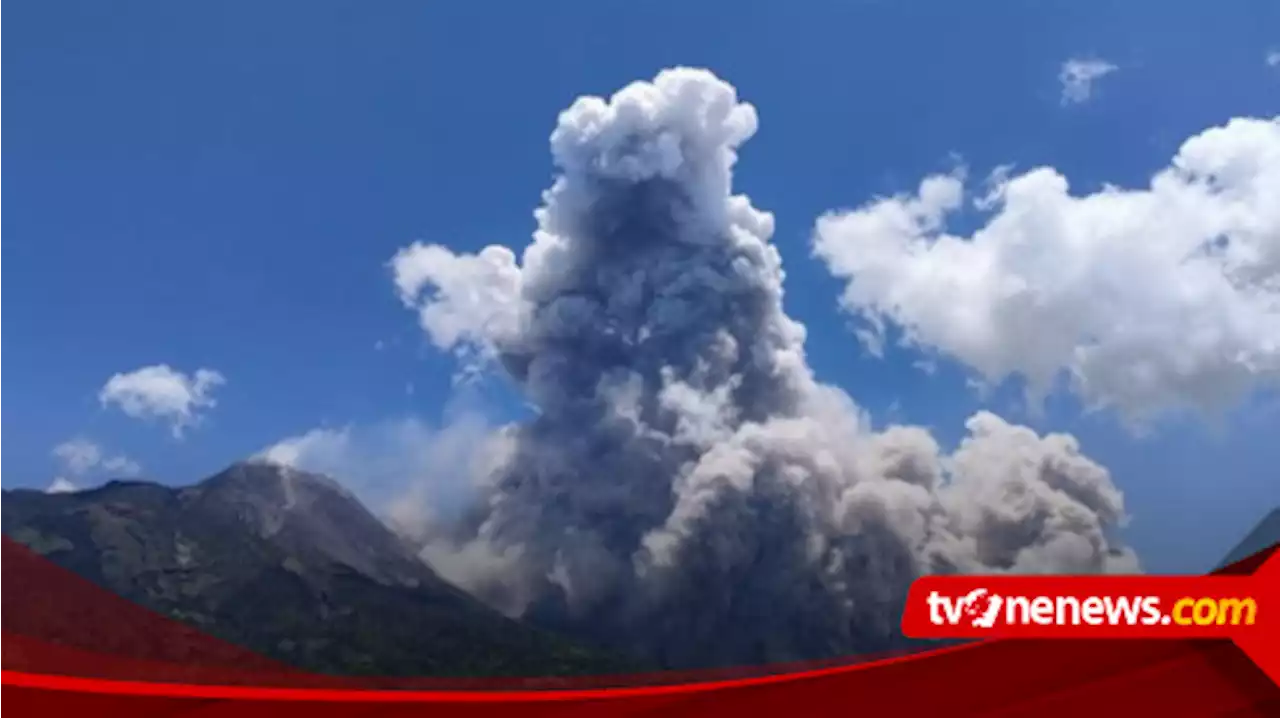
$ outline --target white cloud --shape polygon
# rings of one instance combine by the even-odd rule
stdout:
[[[1187,139],[1173,161],[1140,190],[1108,187],[1091,194],[1071,195],[1066,178],[1050,167],[994,179],[992,191],[973,203],[991,215],[970,238],[947,234],[944,218],[964,203],[961,179],[937,176],[925,179],[916,196],[897,196],[821,217],[815,229],[815,252],[835,275],[848,281],[841,305],[876,328],[889,321],[904,331],[903,343],[935,349],[967,364],[992,383],[1016,374],[1026,378],[1031,398],[1042,398],[1065,371],[1075,391],[1092,407],[1113,406],[1135,421],[1182,407],[1217,413],[1280,377],[1280,120],[1239,118]]]
[[[77,491],[78,487],[71,481],[63,477],[56,477],[53,481],[46,489],[46,493],[54,494],[61,493],[67,493]]]
[[[74,438],[55,446],[52,452],[53,456],[63,463],[67,470],[73,474],[82,474],[98,465],[102,459],[102,453],[100,447],[93,442],[82,438]]]
[[[1272,50],[1267,53],[1265,60],[1266,64],[1270,67],[1280,67],[1280,50]]]
[[[141,473],[141,467],[139,463],[125,456],[121,455],[106,458],[101,464],[104,470],[115,475],[128,476],[133,476]]]
[[[1092,96],[1093,84],[1105,76],[1117,70],[1117,66],[1101,59],[1071,59],[1063,63],[1059,73],[1059,80],[1062,86],[1061,99],[1063,105],[1084,103]]]
[[[66,472],[76,476],[83,475],[95,469],[101,469],[116,476],[134,476],[142,471],[139,463],[122,454],[110,456],[96,443],[88,439],[77,437],[68,440],[55,446],[51,453],[63,466]]]
[[[114,403],[127,415],[141,419],[160,419],[169,422],[174,436],[180,438],[186,428],[197,424],[201,418],[200,410],[214,407],[217,403],[211,395],[213,389],[226,382],[219,372],[208,369],[199,369],[189,376],[166,365],[156,365],[142,368],[132,372],[113,375],[102,388],[98,398],[104,406]]]

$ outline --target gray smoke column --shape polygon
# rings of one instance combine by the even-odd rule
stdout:
[[[498,245],[468,256],[416,243],[393,259],[397,288],[436,345],[495,363],[514,379],[539,414],[492,436],[475,479],[479,494],[472,510],[432,536],[424,554],[442,573],[507,612],[639,652],[677,667],[799,659],[894,646],[900,607],[910,580],[924,572],[1095,572],[1137,569],[1135,558],[1110,537],[1124,517],[1122,497],[1106,470],[1083,455],[1071,436],[1038,434],[983,412],[967,421],[968,437],[948,455],[922,427],[877,428],[843,391],[815,381],[804,354],[805,329],[782,310],[783,270],[771,238],[774,218],[730,190],[737,150],[757,129],[757,114],[730,86],[707,71],[679,68],[627,87],[609,99],[582,97],[561,115],[550,144],[558,175],[536,213],[538,229],[521,257]]]

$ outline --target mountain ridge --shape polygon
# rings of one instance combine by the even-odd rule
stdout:
[[[1257,522],[1222,559],[1216,568],[1219,569],[1243,560],[1280,542],[1280,507],[1272,509]]]
[[[241,461],[194,485],[174,487],[138,480],[114,480],[91,490],[54,494],[22,489],[3,491],[3,533],[56,563],[128,599],[287,664],[318,672],[360,675],[575,675],[632,670],[634,664],[504,616],[442,579],[349,492],[331,478],[260,461]]]

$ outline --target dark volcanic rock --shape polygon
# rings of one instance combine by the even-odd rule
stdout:
[[[57,563],[129,599],[223,638],[299,667],[329,673],[379,675],[558,675],[619,672],[637,667],[505,617],[439,578],[413,551],[348,492],[328,478],[264,463],[239,463],[195,486],[176,488],[138,481],[114,481],[96,489],[59,495],[27,490],[3,491],[3,532]]]

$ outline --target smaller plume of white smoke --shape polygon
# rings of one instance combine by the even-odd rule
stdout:
[[[289,468],[332,477],[340,482],[401,535],[421,545],[439,521],[451,522],[477,496],[478,487],[472,484],[473,477],[483,476],[501,437],[475,410],[461,410],[450,414],[449,421],[438,428],[414,417],[383,421],[372,425],[317,428],[280,441],[260,451],[254,459]]]

